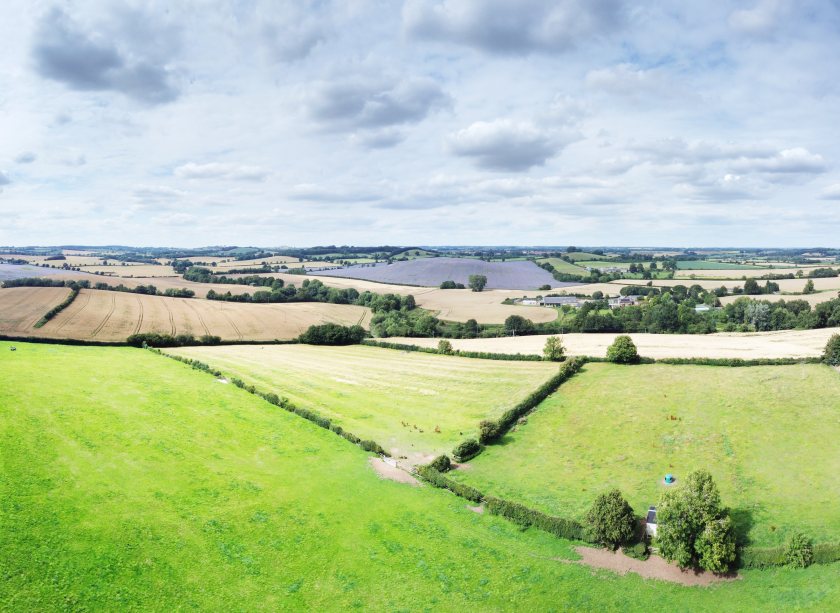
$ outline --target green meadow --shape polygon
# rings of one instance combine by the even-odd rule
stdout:
[[[709,469],[719,486],[724,504],[730,506],[739,528],[755,546],[782,544],[793,531],[802,531],[817,541],[840,541],[840,457],[836,443],[840,438],[840,374],[824,365],[769,366],[736,368],[701,366],[646,365],[628,366],[591,363],[543,403],[498,445],[490,446],[464,469],[452,475],[486,493],[515,500],[557,515],[581,518],[597,494],[614,487],[619,487],[639,515],[660,498],[665,473],[674,473],[678,479],[697,469]]]
[[[196,347],[173,349],[166,352],[197,359],[259,388],[286,397],[297,405],[315,410],[361,438],[374,440],[395,455],[403,455],[418,461],[431,454],[447,453],[466,436],[476,434],[480,420],[497,418],[557,372],[558,365],[545,362],[480,360],[414,352],[405,352],[358,345],[345,347],[323,347],[302,345],[287,345]]]

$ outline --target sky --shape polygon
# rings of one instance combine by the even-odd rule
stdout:
[[[840,0],[787,0],[635,2],[616,0],[354,0],[129,2],[6,0],[0,41],[0,245],[113,244],[190,247],[208,245],[306,246],[331,244],[504,245],[840,246]]]

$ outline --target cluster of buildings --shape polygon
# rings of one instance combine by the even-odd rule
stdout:
[[[574,308],[581,308],[585,303],[594,301],[590,298],[581,298],[574,296],[546,296],[548,297],[526,298],[521,299],[519,303],[525,306],[536,306],[555,307],[568,306]],[[643,296],[631,295],[629,296],[622,296],[607,299],[609,307],[612,309],[638,305]]]

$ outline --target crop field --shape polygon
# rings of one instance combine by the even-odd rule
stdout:
[[[826,343],[832,334],[840,333],[840,327],[808,330],[789,330],[747,333],[720,333],[705,335],[658,334],[635,333],[629,334],[638,348],[640,355],[653,358],[691,358],[695,357],[756,359],[765,358],[797,358],[816,357],[821,356]],[[455,349],[482,352],[541,355],[547,336],[543,335],[478,339],[453,339],[451,343]],[[617,335],[613,333],[573,333],[560,335],[569,355],[581,355],[603,357]],[[438,341],[434,339],[418,338],[390,338],[391,342],[428,347],[436,347]]]
[[[486,275],[488,289],[536,289],[542,286],[561,287],[568,285],[555,280],[551,274],[529,261],[491,262],[462,258],[441,258],[424,258],[370,266],[356,266],[335,270],[325,271],[319,274],[326,276],[343,277],[398,284],[432,287],[438,287],[443,281],[450,280],[467,285],[469,276],[475,274]]]
[[[130,277],[134,278],[141,277],[179,277],[178,273],[170,266],[146,264],[129,264],[123,265],[121,263],[116,265],[100,266],[88,266],[81,268],[84,272],[114,277]]]
[[[587,252],[576,251],[578,252],[565,253],[565,255],[571,259],[576,262],[580,260],[602,260],[609,259],[609,257]]]
[[[33,329],[34,324],[38,322],[46,312],[62,302],[70,293],[70,289],[61,287],[51,288],[22,287],[20,288],[9,288],[0,290],[0,334],[15,335],[29,334]]]
[[[723,502],[732,508],[735,521],[755,545],[778,545],[799,529],[819,542],[834,541],[840,536],[840,457],[835,446],[840,434],[840,374],[825,365],[804,365],[737,368],[695,366],[590,364],[527,417],[528,422],[507,436],[501,445],[489,447],[464,470],[454,476],[486,492],[522,502],[556,514],[581,518],[598,491],[618,486],[638,513],[657,501],[664,487],[662,477],[673,472],[678,479],[697,469],[709,470],[719,485]]]
[[[546,322],[558,319],[556,310],[523,306],[502,304],[505,299],[521,298],[524,292],[513,290],[485,290],[481,292],[473,292],[469,290],[446,290],[390,284],[322,275],[308,275],[272,274],[288,283],[299,285],[306,278],[319,280],[329,287],[346,288],[354,288],[361,292],[392,293],[399,295],[414,295],[418,306],[435,314],[440,318],[449,321],[464,322],[470,319],[474,319],[483,324],[503,323],[509,315],[520,315],[536,322]],[[591,286],[575,285],[568,290],[577,291]],[[613,288],[613,292],[617,294],[620,288]]]
[[[2,334],[24,334],[47,338],[65,338],[100,341],[124,341],[130,334],[149,332],[172,334],[214,335],[226,340],[281,340],[294,338],[314,324],[330,322],[346,325],[360,324],[367,326],[369,322],[369,310],[363,307],[322,303],[246,304],[175,298],[96,290],[82,290],[74,302],[43,327],[36,330],[30,326],[70,291],[64,288],[13,288],[0,290],[0,304],[5,304],[7,294],[10,307],[0,320]],[[14,297],[22,290],[30,292],[27,299],[19,300]]]
[[[321,347],[305,345],[195,347],[171,349],[166,352],[198,359],[260,388],[288,398],[297,405],[316,410],[362,438],[375,440],[395,456],[404,455],[414,462],[429,461],[433,455],[448,452],[468,434],[476,433],[480,420],[495,418],[522,399],[558,371],[557,365],[545,362],[502,362],[407,352],[361,346],[339,347]]]
[[[686,278],[692,275],[699,278],[720,279],[728,279],[757,278],[767,274],[783,275],[800,273],[807,274],[809,270],[822,267],[820,266],[797,267],[788,267],[775,268],[767,267],[764,268],[739,266],[735,268],[727,269],[705,270],[678,270],[675,277],[682,278]]]
[[[535,530],[522,531],[501,518],[469,511],[462,499],[429,487],[413,487],[381,479],[369,467],[367,454],[331,433],[186,366],[140,350],[19,344],[13,354],[0,342],[0,450],[0,507],[2,511],[0,609],[7,610],[301,610],[577,610],[655,610],[665,600],[676,610],[833,610],[840,602],[837,565],[788,570],[742,572],[742,580],[702,589],[599,572],[575,563],[570,543]]]
[[[750,264],[730,262],[725,262],[709,260],[699,260],[695,261],[677,261],[677,270],[700,270],[704,271],[711,270],[742,270],[747,271],[764,270],[768,266],[758,266]]]
[[[600,259],[601,260],[577,260],[575,265],[586,268],[610,268],[629,269],[631,263],[629,262]]]
[[[80,274],[72,271],[59,270],[28,265],[20,265],[0,263],[0,281],[22,278],[47,277],[62,278],[76,278]]]
[[[560,258],[545,258],[537,260],[538,263],[544,263],[546,262],[550,264],[560,273],[575,274],[587,274],[586,270],[580,266],[575,265]]]

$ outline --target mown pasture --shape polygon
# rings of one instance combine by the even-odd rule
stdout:
[[[545,263],[549,263],[557,272],[569,274],[586,275],[587,271],[582,267],[571,263],[560,258],[543,258],[536,261],[540,264]]]
[[[568,562],[575,557],[568,543],[535,530],[521,531],[505,520],[468,511],[462,499],[429,487],[417,488],[382,480],[369,469],[366,453],[331,433],[189,367],[141,350],[20,344],[13,354],[0,342],[0,551],[0,610],[348,610],[502,610],[651,611],[667,606],[676,610],[836,610],[840,603],[839,565],[744,572],[741,580],[704,589],[611,574]]]
[[[580,518],[598,493],[618,486],[638,513],[657,502],[663,488],[662,477],[669,472],[680,478],[697,469],[709,470],[719,485],[724,503],[732,508],[737,522],[755,545],[777,545],[800,529],[817,541],[840,540],[840,459],[835,442],[840,438],[840,374],[824,365],[769,366],[736,368],[701,366],[644,365],[626,366],[593,363],[567,383],[529,415],[526,423],[504,438],[501,445],[490,446],[465,469],[454,472],[454,477],[490,494],[516,500],[554,514]]]
[[[473,359],[362,346],[324,347],[305,345],[189,347],[166,350],[171,353],[197,359],[223,371],[228,377],[237,377],[263,391],[270,391],[286,397],[297,405],[315,410],[361,438],[374,440],[395,455],[404,455],[414,462],[428,461],[432,455],[447,452],[467,436],[475,436],[481,419],[493,419],[517,403],[557,372],[557,364],[545,362],[509,362]]]

